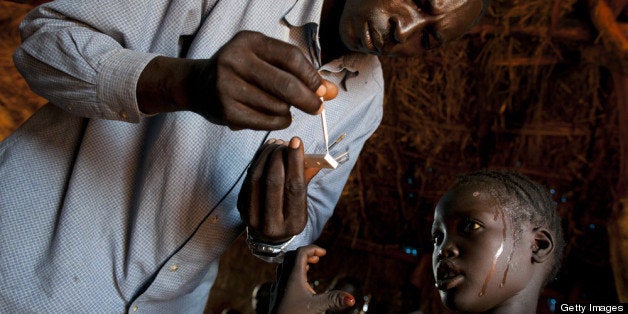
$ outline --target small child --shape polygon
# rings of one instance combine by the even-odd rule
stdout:
[[[460,176],[439,201],[435,209],[432,233],[434,248],[432,256],[432,268],[441,300],[447,308],[457,311],[479,313],[535,313],[540,292],[547,283],[554,279],[560,267],[564,242],[560,219],[556,211],[556,205],[545,188],[522,175],[512,172],[502,172],[485,170]]]

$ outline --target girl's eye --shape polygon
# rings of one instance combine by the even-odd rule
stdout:
[[[466,233],[470,233],[474,231],[479,230],[482,226],[476,222],[470,221],[469,222],[465,224],[464,231]]]
[[[432,241],[434,245],[439,245],[442,241],[442,234],[440,233],[434,233],[432,236]]]

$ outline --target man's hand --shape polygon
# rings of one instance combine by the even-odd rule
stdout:
[[[139,107],[145,113],[155,113],[171,111],[186,110],[197,112],[213,123],[227,126],[235,130],[239,129],[272,130],[283,129],[291,125],[292,117],[290,111],[291,106],[311,114],[318,114],[321,109],[321,99],[327,92],[326,85],[317,71],[298,47],[256,32],[242,31],[235,36],[217,52],[212,59],[193,60],[176,58],[158,57],[152,60],[141,74],[137,90]]]
[[[218,52],[215,57],[215,92],[220,102],[220,106],[207,106],[203,99],[197,100],[195,106],[197,111],[206,116],[213,122],[227,125],[233,128],[244,128],[272,130],[287,128],[291,122],[290,105],[308,113],[317,114],[321,107],[320,99],[315,92],[322,84],[322,79],[316,70],[298,47],[256,32],[245,31],[239,33]]]
[[[326,254],[325,250],[315,245],[309,245],[298,249],[295,256],[294,252],[290,252],[285,256],[284,261],[278,270],[279,273],[276,293],[277,295],[276,300],[280,303],[275,305],[276,313],[280,314],[303,313],[323,313],[328,310],[333,310],[337,311],[345,309],[354,305],[355,301],[354,297],[350,294],[344,291],[334,290],[317,295],[308,283],[307,274],[310,264],[318,263],[319,259]]]
[[[247,174],[238,198],[238,209],[243,220],[247,225],[253,237],[263,242],[271,244],[283,242],[303,231],[307,221],[307,185],[311,177],[306,177],[304,166],[304,150],[302,141],[297,137],[293,137],[289,143],[279,140],[269,140],[259,150]],[[308,175],[313,176],[316,172],[312,172]]]

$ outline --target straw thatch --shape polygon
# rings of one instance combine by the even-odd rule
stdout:
[[[417,258],[411,262],[397,258],[397,275],[361,272],[367,290],[372,291],[384,312],[405,311],[420,307],[434,310],[438,303],[426,289],[432,290],[430,267],[419,276],[424,284],[417,287],[406,285],[416,268],[431,251],[430,235],[431,215],[435,202],[458,173],[483,168],[515,169],[545,184],[552,189],[565,225],[568,244],[563,270],[558,280],[544,292],[539,311],[550,311],[545,301],[595,302],[616,301],[617,297],[610,267],[606,227],[613,205],[619,169],[618,109],[608,65],[614,52],[597,41],[597,29],[590,24],[587,5],[581,1],[526,0],[522,1],[494,1],[485,19],[464,39],[418,59],[383,59],[387,75],[386,111],[383,125],[369,141],[345,190],[337,211],[320,242],[344,253],[339,259],[368,250],[360,242],[398,245],[401,252],[406,247],[417,248]],[[378,268],[380,262],[369,256],[366,260],[367,267]],[[417,297],[422,293],[424,297],[419,304],[411,301],[412,293]],[[385,288],[380,290],[380,282],[396,281]],[[401,293],[390,286],[406,287]],[[323,271],[320,276],[331,276]]]
[[[22,123],[38,108],[46,101],[30,92],[27,84],[15,68],[13,63],[12,56],[13,52],[20,43],[19,33],[17,28],[22,18],[32,7],[27,4],[20,4],[4,1],[0,1],[0,38],[0,76],[0,140],[6,137]]]

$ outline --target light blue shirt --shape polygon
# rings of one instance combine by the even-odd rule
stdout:
[[[75,313],[161,312],[202,313],[216,274],[218,258],[245,228],[235,204],[246,168],[264,139],[302,137],[307,153],[325,152],[319,117],[293,110],[294,123],[285,130],[269,132],[244,130],[235,132],[209,122],[194,113],[184,112],[145,116],[138,109],[135,92],[138,78],[146,64],[157,55],[180,56],[185,36],[192,40],[186,58],[209,58],[239,30],[254,30],[299,46],[326,78],[342,87],[337,98],[325,104],[331,141],[346,133],[346,138],[333,148],[332,155],[348,151],[351,159],[334,170],[324,169],[308,186],[308,224],[291,244],[291,250],[316,240],[332,212],[363,144],[379,125],[382,116],[383,80],[380,64],[375,56],[352,54],[320,66],[318,24],[323,1],[233,0],[68,1],[57,0],[34,9],[21,24],[23,43],[14,56],[16,65],[34,91],[51,101],[15,132],[0,143],[0,312]]]

